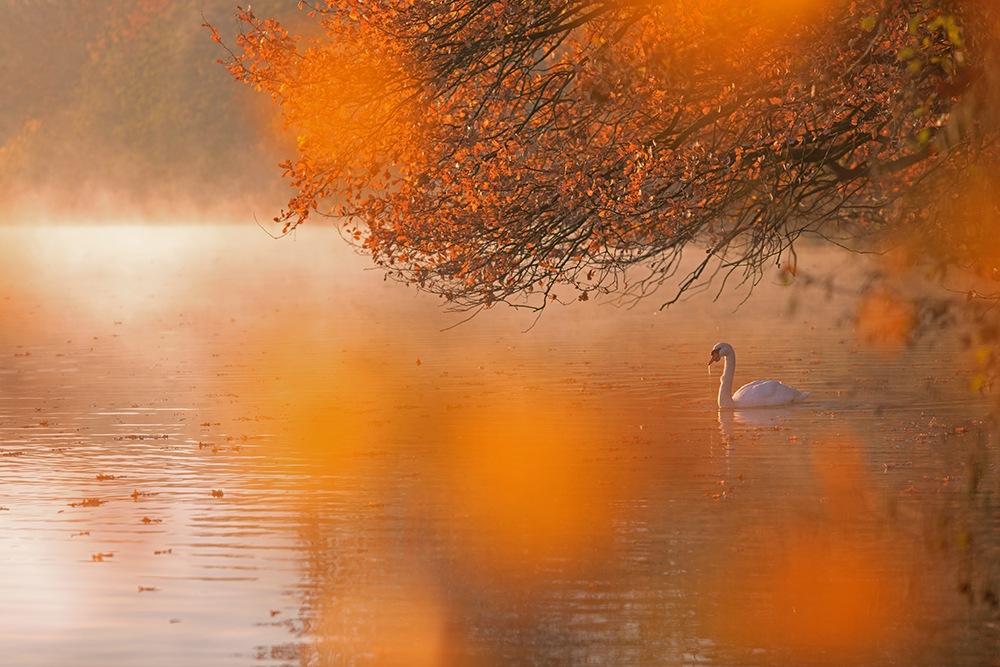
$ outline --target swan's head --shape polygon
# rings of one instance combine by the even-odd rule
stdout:
[[[728,356],[733,353],[733,349],[731,345],[727,343],[721,342],[716,345],[712,351],[708,365],[719,361],[724,357]]]

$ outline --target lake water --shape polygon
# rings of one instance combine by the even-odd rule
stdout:
[[[312,228],[275,242],[254,226],[0,227],[0,665],[234,665],[979,665],[1000,663],[1000,552],[996,439],[988,425],[994,399],[968,393],[975,353],[944,334],[905,347],[868,345],[855,327],[853,296],[763,283],[748,303],[736,311],[741,292],[712,303],[710,293],[657,313],[654,300],[629,309],[591,302],[550,310],[536,323],[531,315],[498,308],[461,325],[432,298],[383,279],[326,228]],[[724,339],[740,354],[736,383],[776,378],[814,395],[801,407],[720,414],[714,406],[720,370],[705,370],[710,350]],[[858,284],[861,258],[818,253],[801,261],[804,270],[831,271],[845,284]]]

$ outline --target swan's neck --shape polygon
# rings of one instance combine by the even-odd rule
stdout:
[[[730,353],[723,357],[724,369],[720,383],[718,398],[718,403],[720,407],[732,407],[734,404],[733,397],[733,386],[736,364],[735,353]]]

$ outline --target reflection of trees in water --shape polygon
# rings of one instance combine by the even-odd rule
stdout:
[[[609,475],[607,460],[594,465],[622,487],[604,499],[611,510],[606,528],[577,543],[547,542],[529,531],[484,523],[496,510],[451,495],[452,472],[394,454],[379,458],[378,465],[331,483],[343,491],[334,498],[317,492],[296,526],[303,550],[300,618],[285,623],[301,642],[274,647],[278,653],[292,651],[303,664],[575,664],[595,660],[605,664],[652,664],[698,656],[713,663],[751,654],[764,663],[804,659],[831,664],[878,655],[902,663],[910,657],[951,651],[968,631],[976,638],[968,655],[984,656],[997,645],[988,632],[997,614],[996,454],[986,429],[961,428],[935,433],[935,420],[911,425],[906,436],[933,433],[932,451],[921,452],[913,463],[879,466],[879,454],[844,436],[788,438],[800,428],[787,419],[778,429],[738,423],[716,463],[737,488],[725,498],[715,501],[700,494],[716,480],[710,474],[702,487],[663,491],[628,485],[628,474]],[[961,470],[966,455],[970,476],[963,480],[923,479],[925,470]],[[779,445],[799,448],[795,456],[776,461],[765,450]],[[905,488],[901,474],[923,480]],[[668,474],[666,485],[680,483]]]
[[[275,372],[293,384],[278,394],[294,428],[275,465],[300,475],[292,528],[301,546],[301,582],[291,593],[301,604],[298,618],[284,622],[295,638],[260,655],[293,656],[302,664],[577,664],[681,664],[693,656],[711,663],[878,662],[962,650],[962,659],[988,655],[990,556],[989,513],[941,478],[965,475],[967,458],[978,446],[972,429],[959,430],[909,404],[851,404],[834,417],[832,399],[792,411],[700,411],[664,409],[659,417],[632,393],[610,388],[575,394],[571,409],[524,377],[477,390],[460,376],[426,385],[396,369],[380,378],[377,364],[335,362],[339,376],[323,372],[320,355],[311,355],[308,366]],[[966,522],[976,551],[962,552],[956,542],[962,511],[981,511]],[[986,441],[979,490],[990,488],[992,453]],[[416,387],[426,400],[403,405],[398,396]],[[974,612],[959,587],[966,566]],[[971,645],[960,635],[971,627],[982,637]]]
[[[796,448],[799,453],[772,452],[787,464],[788,457],[804,457],[819,501],[805,493],[796,496],[784,521],[771,500],[771,518],[750,522],[735,538],[741,552],[733,570],[713,584],[723,590],[739,587],[746,609],[722,609],[717,623],[738,646],[750,642],[818,650],[830,660],[842,659],[844,646],[869,645],[894,656],[922,654],[943,663],[993,662],[1000,653],[1000,643],[994,631],[1000,612],[1000,541],[997,497],[1000,487],[995,423],[972,421],[957,426],[928,413],[913,421],[895,419],[912,414],[899,405],[872,411],[879,424],[899,423],[857,440],[845,434],[852,426],[840,419],[826,438],[792,420],[778,426],[760,426],[772,418],[762,414],[746,420],[732,413],[719,413],[720,429],[726,438],[727,467],[737,450],[743,462],[761,447]],[[966,647],[959,656],[954,653],[956,645]],[[786,475],[793,470],[787,466],[780,469]],[[776,435],[766,443],[768,430]]]
[[[302,642],[279,647],[282,652],[296,651],[303,664],[563,664],[600,660],[602,664],[644,664],[701,650],[692,613],[692,587],[683,562],[699,531],[693,519],[666,512],[667,504],[653,494],[649,501],[636,501],[645,478],[632,479],[639,456],[653,451],[654,442],[628,440],[582,444],[565,459],[560,457],[558,437],[542,434],[531,445],[547,444],[556,454],[535,456],[511,440],[506,453],[448,453],[442,462],[391,452],[329,478],[326,491],[314,481],[295,529],[302,545],[302,583],[293,594],[301,598],[301,618],[287,624]],[[513,485],[555,510],[508,497]],[[482,432],[469,431],[463,447],[476,437],[489,448],[500,444]],[[551,522],[553,517],[572,529],[568,532]],[[559,481],[568,477],[582,480],[580,485]],[[491,474],[498,467],[511,468],[505,474]],[[320,461],[319,469],[331,470],[330,462]],[[569,515],[560,506],[569,504],[576,509]],[[489,424],[496,429],[504,417]]]
[[[968,602],[968,629],[977,634],[986,631],[995,650],[1000,651],[1000,642],[995,633],[996,622],[1000,617],[1000,481],[997,474],[1000,469],[1000,457],[997,452],[996,429],[983,424],[971,427],[971,433],[961,432],[969,446],[963,448],[965,455],[964,474],[947,484],[948,501],[925,513],[924,537],[927,549],[957,570],[953,576],[955,591]]]
[[[487,528],[451,524],[431,516],[386,518],[370,536],[358,525],[337,528],[331,520],[302,525],[309,556],[301,591],[303,643],[298,648],[304,664],[366,664],[370,661],[398,665],[477,664],[566,664],[598,659],[604,664],[644,664],[671,653],[698,650],[683,592],[651,589],[655,566],[650,560],[651,544],[626,534],[627,546],[595,548],[571,560],[528,553],[524,559],[497,567]],[[386,531],[386,520],[395,526]]]

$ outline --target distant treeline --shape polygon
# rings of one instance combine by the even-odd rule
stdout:
[[[234,82],[217,60],[227,55],[201,24],[207,20],[220,29],[236,31],[235,0],[0,0],[0,221],[24,221],[24,216],[174,214],[191,210],[224,211],[228,203],[241,202],[238,212],[252,209],[267,218],[286,196],[277,163],[294,150],[294,138],[289,138],[268,99]],[[267,0],[253,3],[263,11],[293,25],[300,20],[296,0]]]

